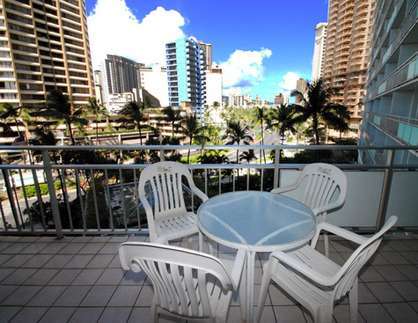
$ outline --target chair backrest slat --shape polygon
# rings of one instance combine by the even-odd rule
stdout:
[[[192,268],[188,267],[184,267],[184,280],[187,291],[187,295],[189,296],[191,311],[191,316],[196,316],[196,317],[200,316],[199,313],[199,304],[195,286],[194,283]]]
[[[186,293],[184,292],[184,288],[183,281],[184,277],[180,275],[181,266],[175,265],[174,264],[171,266],[172,270],[172,276],[174,284],[176,288],[179,299],[179,314],[184,316],[189,315],[188,306],[188,301]]]
[[[200,298],[201,305],[204,313],[208,313],[211,318],[213,314],[211,310],[209,300],[208,291],[206,279],[207,278],[203,271],[198,271],[197,276],[198,274],[198,290]]]
[[[161,261],[158,261],[158,267],[160,274],[161,279],[162,277],[162,282],[166,291],[167,297],[167,303],[168,301],[170,311],[177,312],[179,312],[178,305],[179,307],[179,296],[177,292],[174,287],[174,285],[172,282],[172,275],[168,272],[167,267],[169,265]]]
[[[198,317],[212,317],[213,312],[210,306],[208,291],[208,284],[215,284],[223,291],[232,291],[232,281],[228,273],[222,263],[217,259],[209,255],[182,248],[172,246],[157,244],[134,242],[128,242],[121,245],[119,252],[122,267],[126,270],[138,271],[142,269],[148,276],[154,287],[155,296],[159,306],[169,311],[183,316]]]
[[[163,207],[164,212],[168,212],[166,211],[170,210],[168,203],[167,185],[166,178],[166,173],[161,173],[163,174],[158,174],[157,177],[159,179],[159,183],[160,185],[158,189],[162,194],[163,199],[163,203],[164,209]]]

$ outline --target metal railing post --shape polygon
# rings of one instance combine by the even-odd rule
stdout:
[[[274,173],[273,188],[278,188],[279,186],[279,181],[280,173],[279,175],[280,157],[280,149],[276,148],[274,152],[275,152],[274,157]]]
[[[52,174],[51,161],[47,150],[42,150],[43,164],[46,177],[51,206],[53,218],[55,226],[57,236],[60,240],[63,236],[62,231],[62,227],[59,210],[54,183],[53,175]]]
[[[18,218],[16,203],[19,203],[19,201],[15,201],[13,196],[13,192],[10,181],[9,175],[9,171],[5,170],[7,169],[2,169],[2,173],[6,190],[7,195],[10,205],[10,206],[17,230],[20,231],[21,229],[21,225]],[[2,163],[0,160],[0,164]]]
[[[383,183],[381,192],[376,224],[377,230],[380,230],[383,226],[385,222],[387,209],[391,190],[392,179],[393,175],[393,164],[395,152],[394,150],[389,150],[388,152],[386,166],[384,173]]]

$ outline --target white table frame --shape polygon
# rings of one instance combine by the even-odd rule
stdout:
[[[285,244],[269,245],[251,245],[232,242],[221,238],[214,234],[209,232],[201,225],[198,219],[198,226],[201,233],[210,239],[220,244],[231,248],[245,251],[246,255],[245,263],[239,290],[241,305],[241,312],[242,316],[246,322],[253,322],[255,313],[254,308],[254,291],[255,269],[255,259],[257,252],[266,253],[270,253],[277,250],[285,251],[299,248],[308,243],[314,237],[316,226],[315,217],[312,212],[312,219],[315,224],[314,229],[302,239]],[[223,195],[231,195],[235,193],[241,193],[239,192],[224,193]],[[197,212],[199,220],[199,210]],[[199,209],[203,206],[205,204],[202,204]],[[302,204],[301,202],[294,200],[297,202]],[[259,191],[255,191],[257,194]],[[285,197],[290,199],[290,197]]]

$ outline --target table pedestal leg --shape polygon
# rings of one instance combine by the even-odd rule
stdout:
[[[252,251],[246,251],[246,258],[240,289],[241,313],[244,321],[249,323],[254,321],[254,305],[253,307],[254,300],[254,296],[255,258],[256,252]]]

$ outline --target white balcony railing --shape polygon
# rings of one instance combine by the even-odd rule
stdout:
[[[418,217],[416,213],[418,206],[418,165],[402,164],[403,154],[417,152],[418,146],[407,146],[379,147],[326,145],[322,146],[257,145],[249,146],[160,146],[115,145],[111,146],[0,146],[0,152],[3,162],[0,166],[3,187],[0,202],[0,233],[26,234],[48,233],[60,236],[64,234],[107,234],[147,230],[146,218],[137,194],[137,184],[142,170],[149,162],[172,158],[179,153],[186,157],[190,148],[192,160],[209,150],[216,156],[221,150],[233,163],[216,163],[216,158],[205,163],[192,163],[190,168],[197,186],[209,196],[240,190],[269,190],[292,182],[304,165],[287,163],[280,155],[281,150],[288,155],[293,152],[311,151],[311,159],[322,159],[326,153],[328,159],[341,160],[336,164],[346,172],[349,185],[347,200],[344,207],[328,218],[331,222],[343,226],[372,230],[380,226],[388,215],[396,214],[400,218],[398,225],[402,227],[418,227]],[[253,149],[258,159],[253,163],[234,163],[237,153]],[[365,153],[374,156],[375,163],[371,164],[357,162],[357,156]],[[189,209],[197,207],[198,203],[191,194],[188,198]],[[269,158],[264,164],[260,157],[263,150]],[[147,162],[141,161],[147,153]]]

